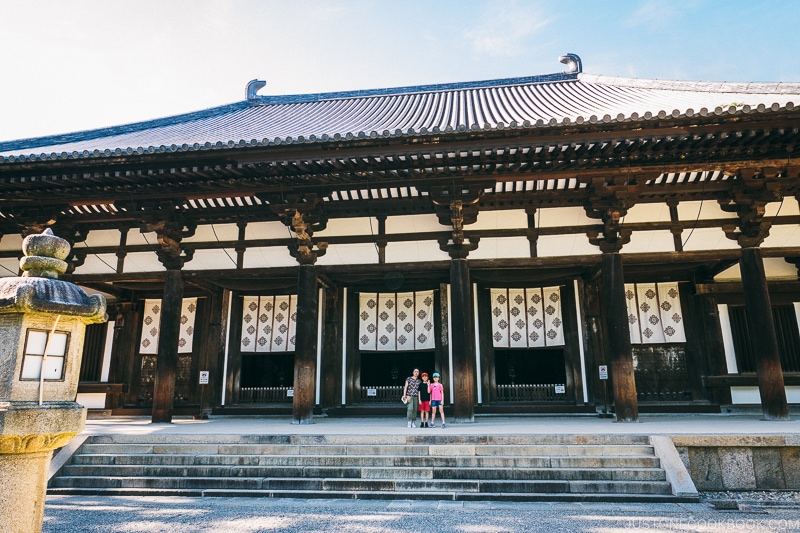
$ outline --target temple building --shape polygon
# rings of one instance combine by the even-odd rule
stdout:
[[[401,385],[414,367],[442,374],[449,418],[468,422],[481,413],[614,413],[618,421],[637,421],[640,412],[717,412],[730,406],[758,405],[770,421],[788,418],[788,403],[800,403],[800,83],[714,83],[621,78],[584,73],[577,55],[562,56],[566,72],[520,78],[322,94],[261,96],[262,80],[248,83],[243,101],[198,112],[103,129],[0,143],[0,270],[3,276],[18,276],[21,239],[47,228],[73,245],[66,279],[107,298],[110,322],[88,326],[77,400],[98,413],[151,415],[154,421],[170,421],[174,415],[284,414],[298,424],[310,422],[315,414],[402,414]]]

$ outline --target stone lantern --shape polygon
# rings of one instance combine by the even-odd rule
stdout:
[[[86,325],[107,321],[105,299],[99,295],[88,296],[79,286],[56,279],[67,270],[66,259],[70,251],[70,245],[47,229],[41,234],[28,235],[22,243],[24,256],[20,262],[22,277],[0,278],[0,522],[5,533],[41,532],[49,466],[54,449],[61,448],[85,427],[86,409],[75,402]]]

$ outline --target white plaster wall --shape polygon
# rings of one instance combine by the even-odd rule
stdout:
[[[165,267],[160,263],[155,252],[135,252],[126,255],[123,268],[125,273],[142,272],[164,271]]]
[[[476,223],[465,226],[465,230],[482,230],[505,229],[528,228],[527,215],[524,210],[509,210],[507,211],[480,211]]]
[[[699,251],[729,249],[739,249],[737,242],[727,238],[721,228],[693,228],[690,226],[684,228],[681,237],[685,251]]]
[[[16,277],[19,272],[19,260],[15,258],[2,258],[0,261],[0,277]]]
[[[508,258],[530,258],[530,243],[526,237],[508,237],[506,238],[481,238],[478,248],[469,254],[469,259],[485,259]]]
[[[449,226],[445,226],[440,224],[436,215],[427,214],[425,215],[404,215],[387,217],[386,226],[386,234],[409,233],[415,233],[445,231],[451,229]]]
[[[693,221],[698,219],[702,220],[713,219],[723,219],[730,218],[735,215],[724,212],[716,201],[711,201],[707,200],[702,202],[698,201],[680,202],[677,207],[679,220],[684,221]]]
[[[773,247],[791,247],[800,246],[800,225],[779,225],[771,227],[769,234],[760,247],[766,248]],[[781,217],[784,214],[782,210]]]
[[[185,263],[184,270],[205,270],[232,269],[236,269],[236,251],[230,248],[223,250],[196,250],[191,261]]]
[[[17,251],[21,253],[22,243],[22,236],[19,234],[10,234],[6,235],[2,235],[0,238],[0,250],[5,251]]]
[[[248,223],[246,227],[245,234],[245,239],[275,239],[288,238],[292,235],[290,231],[282,222],[275,221],[273,222],[262,222]]]
[[[327,250],[326,254],[317,260],[317,265],[337,265],[360,264],[378,264],[379,260],[378,256],[378,252],[374,243],[364,243],[360,244],[344,244],[330,245]]]
[[[761,401],[759,391],[757,386],[747,387],[732,386],[731,388],[732,404],[755,404],[760,405]],[[800,386],[787,386],[786,388],[787,403],[794,404],[800,403]]]
[[[115,254],[89,254],[86,257],[83,265],[75,269],[75,274],[109,274],[116,273],[116,270],[118,259]]]
[[[590,218],[586,216],[585,211],[582,207],[562,207],[560,208],[545,208],[537,210],[535,217],[535,227],[542,227],[573,226],[593,225],[601,222]]]
[[[797,268],[793,265],[787,262],[782,258],[764,258],[763,260],[766,278],[769,280],[778,280],[782,279],[797,280]],[[741,274],[739,264],[736,264],[727,269],[714,277],[714,281],[741,281]]]
[[[151,244],[149,245],[157,244],[157,236],[155,232],[148,232],[143,234],[139,229],[132,228],[128,231],[127,236],[126,244],[130,246],[135,245],[144,245]]]
[[[194,236],[182,239],[182,242],[205,242],[230,241],[234,241],[238,239],[238,234],[239,230],[237,224],[215,224],[213,225],[201,225],[196,228]]]
[[[599,247],[592,245],[585,234],[578,234],[574,235],[540,236],[537,245],[537,256],[542,257],[566,256],[577,255],[586,255],[601,254]]]
[[[77,393],[76,403],[80,404],[88,409],[105,409],[106,395],[105,393]]]
[[[329,220],[325,230],[314,233],[315,240],[318,238],[323,241],[325,237],[338,236],[365,235],[378,235],[379,229],[379,224],[376,218],[372,217],[361,217],[357,218],[335,219]]]
[[[628,223],[659,222],[670,221],[669,207],[664,203],[649,203],[647,204],[637,204],[627,210],[627,214],[625,215],[623,224]]]
[[[297,266],[297,261],[291,256],[287,247],[283,246],[269,247],[248,248],[244,254],[244,268],[263,268],[274,267]]]
[[[389,242],[386,248],[386,263],[398,263],[428,261],[445,261],[450,259],[448,254],[440,250],[438,242],[434,241],[415,241],[411,242]]]
[[[118,230],[91,230],[83,243],[78,244],[79,247],[117,246],[119,246],[122,233]]]
[[[660,230],[658,231],[634,231],[631,235],[631,241],[623,247],[622,253],[638,253],[661,252],[668,252],[675,251],[673,236],[671,232],[667,230]]]

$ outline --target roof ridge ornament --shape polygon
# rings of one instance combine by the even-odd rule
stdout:
[[[565,71],[565,73],[570,74],[575,74],[582,73],[582,63],[581,58],[576,54],[572,53],[568,53],[559,57],[559,62],[566,65],[568,70]]]
[[[246,100],[254,100],[258,98],[257,94],[260,89],[266,86],[267,82],[263,80],[253,79],[247,83],[246,90]]]

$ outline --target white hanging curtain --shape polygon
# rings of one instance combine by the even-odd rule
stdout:
[[[241,352],[248,353],[290,352],[295,350],[296,312],[296,297],[285,295],[280,296],[265,296],[261,297],[249,296],[243,297],[242,330],[240,348]]]
[[[626,305],[628,316],[629,330],[630,340],[632,344],[641,344],[641,332],[639,322],[639,318],[636,294],[636,288],[635,284],[625,284],[625,291]]]
[[[686,342],[684,324],[677,282],[670,283],[649,283],[629,284],[625,285],[630,337],[632,344],[657,344]]]
[[[360,293],[359,298],[359,346],[361,350],[377,350],[377,313],[378,301],[376,293]]]
[[[526,289],[527,314],[528,334],[528,347],[546,347],[545,325],[545,321],[543,309],[543,297],[541,288]]]
[[[656,287],[655,283],[644,283],[642,284],[636,284],[640,324],[641,323],[642,343],[647,344],[661,344],[665,343],[663,329],[658,305],[658,301]]]
[[[547,346],[563,346],[565,342],[564,340],[563,323],[561,308],[560,287],[547,287],[543,289],[543,301],[545,321],[545,333]]]
[[[494,347],[509,347],[508,301],[508,291],[505,289],[491,289],[490,292],[492,309],[491,307],[492,320],[493,342]]]
[[[666,342],[686,342],[679,292],[677,283],[659,283],[658,288],[659,306],[664,335]]]
[[[528,347],[528,338],[526,314],[526,298],[524,289],[508,289],[507,299],[508,313],[509,348]]]
[[[142,333],[139,348],[139,353],[144,354],[157,354],[158,350],[158,343],[160,327],[161,311],[161,299],[146,299],[144,309]]]
[[[500,348],[532,348],[564,345],[563,322],[561,311],[560,287],[549,287],[544,289],[540,288],[516,289],[490,289],[493,345]]]
[[[147,299],[145,302],[139,351],[140,354],[157,354],[160,331],[160,323],[162,312],[161,299]],[[197,298],[187,298],[182,300],[178,349],[178,353],[191,353],[193,348],[193,341],[195,329],[195,319],[197,307]]]
[[[243,308],[242,327],[240,347],[240,351],[244,353],[249,352],[256,352],[257,335],[259,326],[258,316],[259,316],[259,297],[248,296],[243,298]]]
[[[413,333],[415,350],[435,349],[435,339],[433,318],[434,316],[434,291],[419,291],[414,294],[414,329]]]
[[[363,351],[407,351],[433,349],[435,345],[433,318],[434,291],[419,291],[403,293],[359,293],[359,348]]]
[[[179,337],[178,353],[191,353],[193,348],[193,343],[195,328],[195,322],[197,307],[197,298],[184,298],[182,304],[180,323],[181,323]]]

